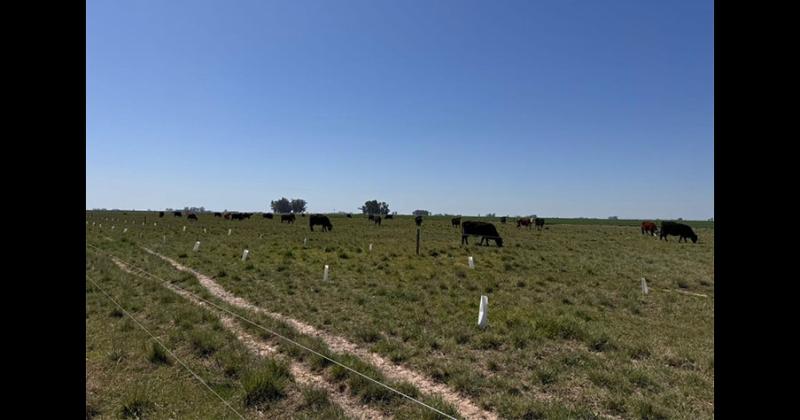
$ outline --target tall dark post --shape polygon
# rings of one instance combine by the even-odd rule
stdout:
[[[416,245],[416,255],[419,255],[420,235],[420,228],[421,227],[417,226]]]

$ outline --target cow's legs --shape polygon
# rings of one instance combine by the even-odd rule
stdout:
[[[466,235],[462,234],[462,245],[467,244],[468,246],[468,235]]]

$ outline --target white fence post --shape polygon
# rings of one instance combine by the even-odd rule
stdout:
[[[488,296],[481,296],[478,321],[478,326],[481,328],[486,328],[488,321]]]

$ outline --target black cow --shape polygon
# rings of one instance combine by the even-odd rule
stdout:
[[[179,211],[174,211],[173,213],[174,217],[182,217],[182,213]]]
[[[661,223],[660,238],[668,241],[668,236],[679,236],[679,242],[686,240],[687,238],[691,239],[693,243],[697,243],[698,237],[693,231],[690,226],[675,222],[665,221]]]
[[[503,247],[503,241],[494,225],[488,222],[472,221],[466,221],[461,224],[462,232],[462,244],[468,244],[468,236],[470,235],[481,236],[480,245],[483,245],[485,240],[487,246],[489,243],[489,239],[494,240],[498,247]]]
[[[301,213],[301,217],[306,217],[306,214],[305,213]]]
[[[215,212],[214,215],[214,217],[222,217],[222,213],[218,212]]]
[[[421,226],[423,219],[421,215],[415,217],[415,223],[417,226]]]
[[[263,213],[263,218],[269,219],[273,219],[274,216],[273,213],[265,213],[264,215]]]
[[[379,226],[381,225],[381,220],[382,222],[381,216],[375,216],[374,219],[373,218],[375,224]]]
[[[314,225],[321,225],[323,232],[332,230],[332,225],[328,217],[324,215],[318,214],[312,214],[309,218],[309,225],[312,232]]]
[[[293,224],[295,221],[295,215],[293,214],[282,214],[281,217],[281,222],[282,224],[285,220],[288,223]]]
[[[243,214],[239,213],[235,213],[230,215],[230,220],[243,220],[244,217]]]
[[[375,216],[371,214],[368,215],[368,220],[373,221],[374,221]]]
[[[384,217],[385,220],[393,219],[393,215],[389,214],[386,214]]]
[[[460,216],[458,217],[452,218],[451,221],[453,227],[457,226],[461,226],[461,218]]]
[[[163,218],[165,213],[162,211],[159,212],[159,217],[162,218]]]
[[[346,214],[347,219],[348,218],[352,218],[352,214],[348,214],[350,213]]]
[[[188,221],[189,220],[193,220],[198,221],[198,217],[193,213],[192,213],[187,216]]]
[[[241,215],[241,219],[249,219],[252,215],[252,213],[242,213]]]
[[[534,223],[537,229],[541,231],[544,226],[545,220],[541,218],[536,218],[534,221]]]
[[[500,220],[502,224],[505,224],[507,221],[507,217],[501,217],[501,219]]]

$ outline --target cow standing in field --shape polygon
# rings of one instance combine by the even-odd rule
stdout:
[[[376,225],[380,226],[382,221],[381,216],[375,216],[373,220]]]
[[[421,226],[423,219],[424,218],[420,215],[415,217],[415,223],[417,227]]]
[[[519,228],[523,226],[528,227],[526,228],[530,229],[532,225],[530,218],[522,218],[517,220],[517,227]]]
[[[503,247],[503,241],[493,224],[485,222],[475,221],[466,221],[461,224],[462,230],[462,244],[468,244],[468,236],[472,235],[477,236],[481,236],[481,240],[479,244],[483,245],[485,240],[486,245],[488,246],[490,240],[494,240],[498,247]]]
[[[282,214],[281,217],[281,222],[282,224],[285,220],[288,223],[292,224],[295,222],[295,218],[296,219],[294,214]]]
[[[214,212],[214,217],[222,217],[222,213],[218,212]]]
[[[507,222],[507,217],[501,217],[500,220],[501,223],[504,224]]]
[[[159,213],[159,218],[163,218],[164,217],[164,213],[165,212],[161,211]]]
[[[263,213],[263,218],[269,219],[273,219],[274,216],[273,213],[265,213],[264,215]]]
[[[187,217],[188,220],[193,220],[198,221],[198,217],[194,213],[190,213]]]
[[[173,213],[174,217],[182,217],[182,213],[179,211],[174,211]]]
[[[321,225],[323,232],[332,230],[332,225],[328,217],[324,215],[318,214],[312,214],[309,218],[309,225],[312,232],[314,225]]]
[[[346,215],[347,218],[352,218],[352,214],[349,213],[347,214]]]
[[[231,216],[232,216],[230,212],[226,212],[225,214],[224,212],[223,218],[226,220],[231,220]]]
[[[693,231],[690,226],[674,222],[664,221],[661,225],[661,230],[660,239],[668,240],[668,236],[679,236],[679,242],[684,241],[688,242],[687,238],[691,239],[693,243],[697,243],[698,237]]]
[[[393,219],[393,215],[389,214],[386,214],[384,217],[385,220]]]
[[[461,224],[461,218],[460,216],[458,217],[452,218],[451,221],[453,227],[459,226],[460,228]]]
[[[535,226],[538,230],[542,230],[544,226],[545,220],[541,218],[537,218],[534,220],[534,224]]]
[[[643,236],[645,233],[649,233],[651,236],[655,236],[658,232],[658,230],[657,226],[654,222],[648,221],[646,221],[641,223],[641,232]]]
[[[371,221],[375,222],[374,221],[375,217],[373,214],[369,214],[368,216],[368,220]]]

